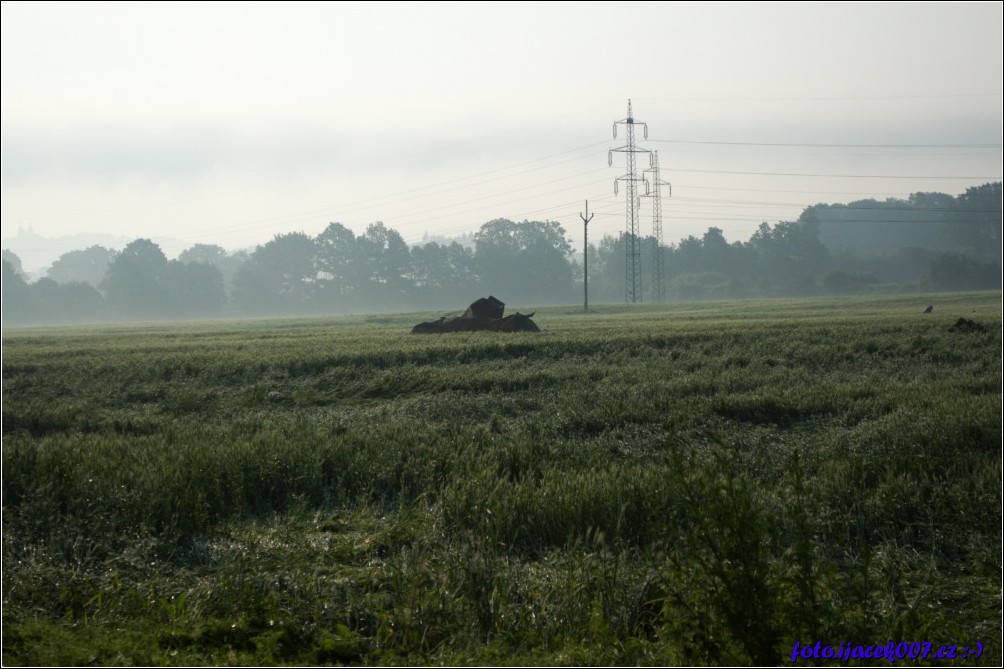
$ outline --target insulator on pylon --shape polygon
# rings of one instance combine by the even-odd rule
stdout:
[[[643,123],[643,134],[645,139],[648,139],[648,130],[647,123]]]
[[[616,138],[617,136],[617,125],[616,121],[613,125],[613,137]]]
[[[650,152],[649,157],[650,167],[654,167],[655,166],[654,157],[655,154]]]
[[[615,179],[614,186],[614,192],[616,196],[618,193],[618,180]]]
[[[612,150],[609,150],[608,153],[608,166],[612,166]]]
[[[646,196],[650,194],[650,183],[647,178],[642,180],[644,181],[643,182],[645,187],[645,194]]]

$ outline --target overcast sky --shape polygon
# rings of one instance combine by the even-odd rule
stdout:
[[[2,2],[2,226],[5,239],[24,227],[46,236],[91,232],[219,244],[229,249],[252,247],[285,232],[318,233],[333,220],[360,232],[380,220],[414,244],[428,235],[458,235],[494,218],[558,220],[581,247],[583,202],[590,200],[590,240],[625,230],[625,189],[614,195],[614,179],[627,170],[622,153],[608,167],[608,150],[625,144],[610,132],[632,99],[635,120],[647,122],[650,138],[639,146],[658,152],[663,178],[673,186],[663,201],[665,242],[719,226],[730,240],[746,240],[759,223],[795,219],[807,205],[935,191],[953,194],[1002,177],[1002,3],[372,3],[129,3]],[[652,225],[646,201],[641,232]]]

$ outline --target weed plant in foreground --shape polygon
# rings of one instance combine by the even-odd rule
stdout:
[[[597,307],[588,315],[569,308],[535,309],[544,333],[464,333],[418,337],[407,331],[430,314],[369,317],[5,331],[3,341],[3,661],[10,665],[405,664],[502,665],[723,664],[790,665],[794,644],[917,642],[984,647],[968,664],[1001,664],[1001,294],[951,295]],[[960,316],[986,327],[953,331]]]

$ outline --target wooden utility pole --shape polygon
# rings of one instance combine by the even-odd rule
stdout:
[[[585,203],[585,216],[581,212],[579,217],[583,220],[584,228],[584,311],[588,313],[588,224],[594,216],[588,213],[588,199]]]

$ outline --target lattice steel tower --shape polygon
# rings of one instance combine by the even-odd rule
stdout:
[[[662,303],[665,298],[665,276],[662,250],[663,242],[661,194],[663,185],[669,188],[668,192],[671,197],[671,184],[661,179],[658,155],[658,151],[652,151],[650,155],[650,168],[644,171],[644,174],[650,174],[651,178],[645,180],[646,194],[652,201],[653,257],[652,263],[653,269],[652,275],[654,286],[653,294],[656,301]]]
[[[614,181],[614,191],[617,195],[619,181],[625,181],[627,185],[626,202],[626,231],[625,238],[626,260],[626,302],[640,302],[642,298],[641,265],[641,240],[639,234],[639,224],[640,202],[637,185],[644,178],[636,173],[636,153],[648,153],[648,150],[638,148],[635,143],[635,125],[643,126],[644,139],[648,138],[647,123],[636,121],[633,116],[630,98],[628,104],[627,117],[613,123],[613,137],[617,138],[617,126],[624,124],[627,129],[627,144],[619,148],[611,149],[608,153],[608,165],[612,166],[612,152],[626,153],[627,159],[627,173]]]

